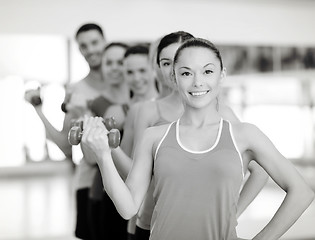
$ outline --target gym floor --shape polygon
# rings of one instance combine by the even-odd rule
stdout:
[[[76,239],[73,234],[75,220],[75,208],[73,182],[73,172],[70,164],[63,162],[48,162],[28,164],[28,167],[20,168],[12,168],[0,169],[0,240],[37,240],[41,239],[50,240],[72,240]],[[284,193],[270,180],[261,192],[240,218],[238,228],[239,237],[250,238],[264,226],[272,216],[275,211],[284,197]],[[315,240],[315,229],[313,225],[315,221],[315,200],[302,216],[293,226],[281,239],[294,240]],[[304,167],[297,167],[315,191],[315,166]]]

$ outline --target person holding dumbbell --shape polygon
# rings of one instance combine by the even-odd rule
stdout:
[[[223,119],[217,108],[217,98],[225,78],[225,71],[220,53],[216,46],[208,40],[198,38],[194,38],[184,42],[176,51],[172,69],[177,87],[184,105],[184,110],[179,119],[171,123],[146,129],[135,150],[134,161],[132,168],[125,182],[119,175],[111,155],[111,149],[108,145],[107,130],[98,118],[86,118],[84,123],[86,131],[83,135],[81,146],[98,164],[101,170],[105,189],[110,196],[120,214],[127,219],[137,214],[152,180],[154,187],[153,195],[155,203],[150,229],[150,240],[164,240],[179,239],[183,240],[200,239],[212,240],[216,239],[241,240],[236,231],[237,221],[237,204],[245,173],[251,161],[256,161],[268,174],[286,194],[281,204],[275,214],[265,227],[254,236],[253,240],[266,239],[279,239],[296,221],[313,201],[314,193],[293,165],[278,151],[270,140],[258,127],[248,123],[238,122],[233,123],[227,120]],[[255,159],[241,157],[247,151],[254,153]]]
[[[180,31],[178,32],[170,33],[161,39],[157,47],[157,52],[155,60],[164,78],[163,84],[165,88],[172,89],[172,93],[163,98],[160,98],[154,101],[146,101],[141,104],[137,117],[134,122],[133,128],[135,133],[134,138],[134,143],[142,135],[146,128],[169,123],[179,118],[183,111],[183,106],[178,92],[174,83],[171,79],[171,67],[173,62],[173,58],[177,49],[182,42],[183,42],[194,37],[186,32]],[[268,177],[258,165],[252,162],[249,168],[250,175],[241,193],[238,208],[238,214],[239,216],[255,197],[267,181]],[[135,240],[148,240],[150,233],[150,223],[154,207],[153,198],[152,187],[151,185],[143,203],[139,211],[135,232]],[[224,119],[227,119],[233,122],[237,122],[239,121],[232,110],[222,102],[217,109]],[[120,158],[120,161],[131,162],[131,160],[121,157],[119,148],[111,150],[116,166],[123,166],[117,164],[117,159]],[[125,139],[123,137],[122,144],[123,145]],[[126,176],[128,173],[128,169],[125,174]],[[126,142],[131,146],[130,142]]]
[[[165,83],[161,74],[155,63],[156,53],[158,43],[160,39],[150,43],[148,57],[150,70],[152,78],[152,81],[158,90],[158,96],[150,99],[138,102],[132,106],[130,110],[124,125],[124,136],[121,143],[120,148],[116,148],[113,152],[113,157],[117,160],[116,164],[120,170],[121,175],[124,176],[124,180],[126,178],[128,173],[131,166],[132,148],[133,150],[134,141],[135,127],[137,124],[136,118],[142,105],[146,102],[151,102],[157,99],[162,98],[168,95],[171,91],[168,85]],[[135,239],[136,221],[136,216],[128,221],[128,240],[132,240]],[[128,159],[124,159],[128,161],[121,161],[120,156],[120,150],[123,150],[124,154],[130,157],[130,161]]]
[[[133,131],[134,121],[138,113],[139,107],[142,103],[146,101],[150,101],[159,97],[159,93],[157,88],[153,70],[150,63],[150,54],[149,47],[140,45],[137,45],[132,47],[126,52],[124,60],[125,78],[130,88],[133,93],[133,96],[129,105],[130,108],[127,114],[126,119],[123,126],[124,130],[124,134],[122,138],[121,148],[127,155],[131,157],[131,152],[128,146],[132,146],[134,132]],[[132,239],[134,234],[133,225],[133,219],[128,222],[128,239]],[[121,175],[125,177],[124,170],[120,170]],[[126,169],[126,165],[123,164],[119,167]],[[113,158],[116,157],[114,152]]]
[[[179,46],[185,41],[193,38],[193,36],[186,32],[180,31],[165,35],[161,40],[157,48],[157,55],[155,60],[163,76],[165,85],[168,85],[172,92],[167,96],[152,102],[147,102],[142,105],[139,111],[134,129],[135,133],[135,142],[138,142],[146,128],[166,124],[176,120],[182,115],[184,108],[179,93],[173,80],[171,70],[175,53]],[[263,169],[258,166],[254,163],[252,163],[249,168],[250,174],[250,181],[247,181],[245,185],[244,191],[241,192],[241,196],[238,207],[239,211],[239,215],[250,203],[257,195],[265,184],[268,178]],[[152,186],[150,186],[148,193],[139,211],[138,215],[136,233],[136,240],[147,240],[149,236],[151,218],[154,206],[153,199]],[[218,96],[217,102],[218,111],[224,119],[226,119],[232,122],[239,122],[239,120],[231,108],[227,106],[224,102],[220,101]]]
[[[90,99],[92,99],[107,91],[107,84],[103,77],[101,67],[103,53],[106,43],[104,34],[100,26],[92,23],[88,23],[81,26],[77,31],[75,37],[81,53],[87,62],[90,70],[87,76],[78,82],[69,85],[66,89],[66,95],[67,103],[65,106],[66,111],[65,118],[72,120],[75,119],[82,118],[85,114],[92,115],[85,103]],[[95,166],[90,166],[85,160],[84,156],[83,156],[76,168],[75,182],[76,198],[76,217],[75,236],[81,239],[93,239],[91,222],[90,219],[89,192],[95,172]],[[65,136],[65,140],[68,141],[68,135],[71,125],[69,122]],[[71,116],[75,114],[77,116]]]
[[[106,45],[105,37],[102,29],[99,25],[92,23],[88,23],[80,26],[75,35],[76,42],[82,55],[88,64],[89,68],[89,73],[81,80],[75,83],[69,84],[66,88],[65,99],[63,109],[65,116],[62,130],[58,131],[52,126],[43,113],[41,109],[41,104],[34,106],[36,111],[43,122],[46,130],[47,136],[50,139],[63,151],[65,155],[71,157],[72,153],[72,148],[68,141],[68,134],[74,120],[82,118],[86,114],[92,116],[92,112],[87,108],[87,101],[91,100],[101,95],[108,95],[108,83],[104,79],[102,71],[102,60],[104,49]],[[76,224],[74,233],[77,238],[84,239],[93,239],[90,217],[89,194],[96,169],[96,166],[86,163],[84,156],[76,167],[75,174],[76,208]],[[129,98],[122,95],[119,100],[127,102]],[[31,100],[30,91],[26,97]],[[126,93],[127,89],[124,85],[124,90]],[[36,92],[31,93],[36,95]]]
[[[155,98],[158,94],[154,81],[152,71],[150,67],[148,54],[149,54],[148,47],[141,44],[129,47],[124,54],[123,65],[124,78],[132,93],[132,98],[128,104],[112,104],[103,96],[95,99],[89,103],[90,107],[95,114],[105,119],[109,117],[114,117],[116,122],[116,126],[122,133],[122,139],[129,133],[125,131],[124,127],[129,120],[131,114],[135,113],[134,106],[139,102],[149,99]],[[106,215],[102,215],[103,222],[101,230],[103,235],[113,235],[120,239],[127,239],[120,234],[127,231],[127,225],[123,230],[119,227],[124,224],[115,207],[103,188],[101,174],[97,170],[91,189],[90,197],[93,199],[100,199],[102,196],[102,203],[97,202],[106,209]],[[102,210],[97,212],[102,214]],[[89,161],[88,156],[86,161]],[[123,165],[121,168],[125,168]]]
[[[86,157],[83,151],[83,158],[78,167],[79,169],[81,165],[82,171],[78,171],[78,183],[84,183],[87,179],[89,184],[88,187],[87,199],[88,205],[88,223],[90,228],[91,239],[103,239],[114,232],[116,232],[120,238],[125,238],[126,234],[125,228],[126,226],[126,222],[117,212],[114,207],[108,207],[105,202],[104,195],[105,194],[102,185],[96,184],[98,173],[98,167],[94,162],[90,162],[88,157]],[[130,92],[123,75],[123,65],[122,65],[124,54],[127,48],[126,44],[119,42],[114,42],[107,44],[101,54],[101,75],[106,85],[103,91],[88,98],[83,99],[84,104],[90,114],[94,116],[101,116],[100,112],[105,113],[109,107],[115,104],[128,104],[130,97]],[[116,122],[117,115],[114,114],[108,117],[114,117]],[[72,92],[72,100],[77,97]],[[106,211],[109,209],[114,209],[112,210]]]

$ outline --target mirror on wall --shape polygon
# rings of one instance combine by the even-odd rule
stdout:
[[[305,46],[306,47],[286,46],[252,46],[218,45],[223,57],[226,68],[229,75],[235,75],[255,73],[265,73],[287,71],[302,71],[310,69],[315,69],[315,46],[311,47]]]

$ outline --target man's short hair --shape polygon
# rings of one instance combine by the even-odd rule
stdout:
[[[149,48],[148,46],[139,44],[139,45],[132,46],[127,49],[125,53],[124,58],[128,57],[130,55],[138,54],[149,55]]]
[[[79,34],[83,32],[89,31],[91,30],[95,30],[99,32],[102,36],[103,38],[104,36],[104,34],[102,28],[98,25],[94,23],[89,23],[82,25],[77,31],[75,37],[77,39]]]

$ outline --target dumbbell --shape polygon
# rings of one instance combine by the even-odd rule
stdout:
[[[70,123],[71,128],[76,126],[77,127],[81,127],[79,128],[83,129],[83,120],[78,120],[72,119]]]
[[[67,113],[66,104],[64,101],[61,105],[61,110],[65,113]]]
[[[120,142],[120,134],[119,130],[115,128],[116,123],[113,117],[109,118],[105,118],[103,121],[103,125],[104,124],[107,130],[109,130],[108,137],[108,143],[111,148],[116,148],[119,146]],[[71,145],[78,145],[81,141],[81,140],[83,133],[83,121],[77,121],[73,123],[73,126],[70,130],[68,134],[68,140]]]
[[[41,100],[40,96],[36,95],[37,96],[32,96],[30,102],[33,106],[38,106],[42,104],[42,100]]]
[[[35,107],[40,105],[42,104],[42,100],[40,96],[41,88],[41,86],[37,83],[36,82],[36,86],[34,86],[35,82],[31,82],[31,81],[27,83],[27,86],[25,86],[27,89],[24,94],[24,96],[25,100]]]
[[[42,101],[40,95],[40,90],[39,88],[36,90],[30,90],[25,92],[25,97],[29,92],[33,91],[37,93],[35,94],[28,99],[26,97],[25,99],[34,106],[38,106],[42,104]]]
[[[62,104],[61,105],[61,110],[65,113],[67,113],[68,112],[67,105],[70,101],[72,96],[72,92],[68,90],[64,89],[66,90],[65,97],[65,98]]]

